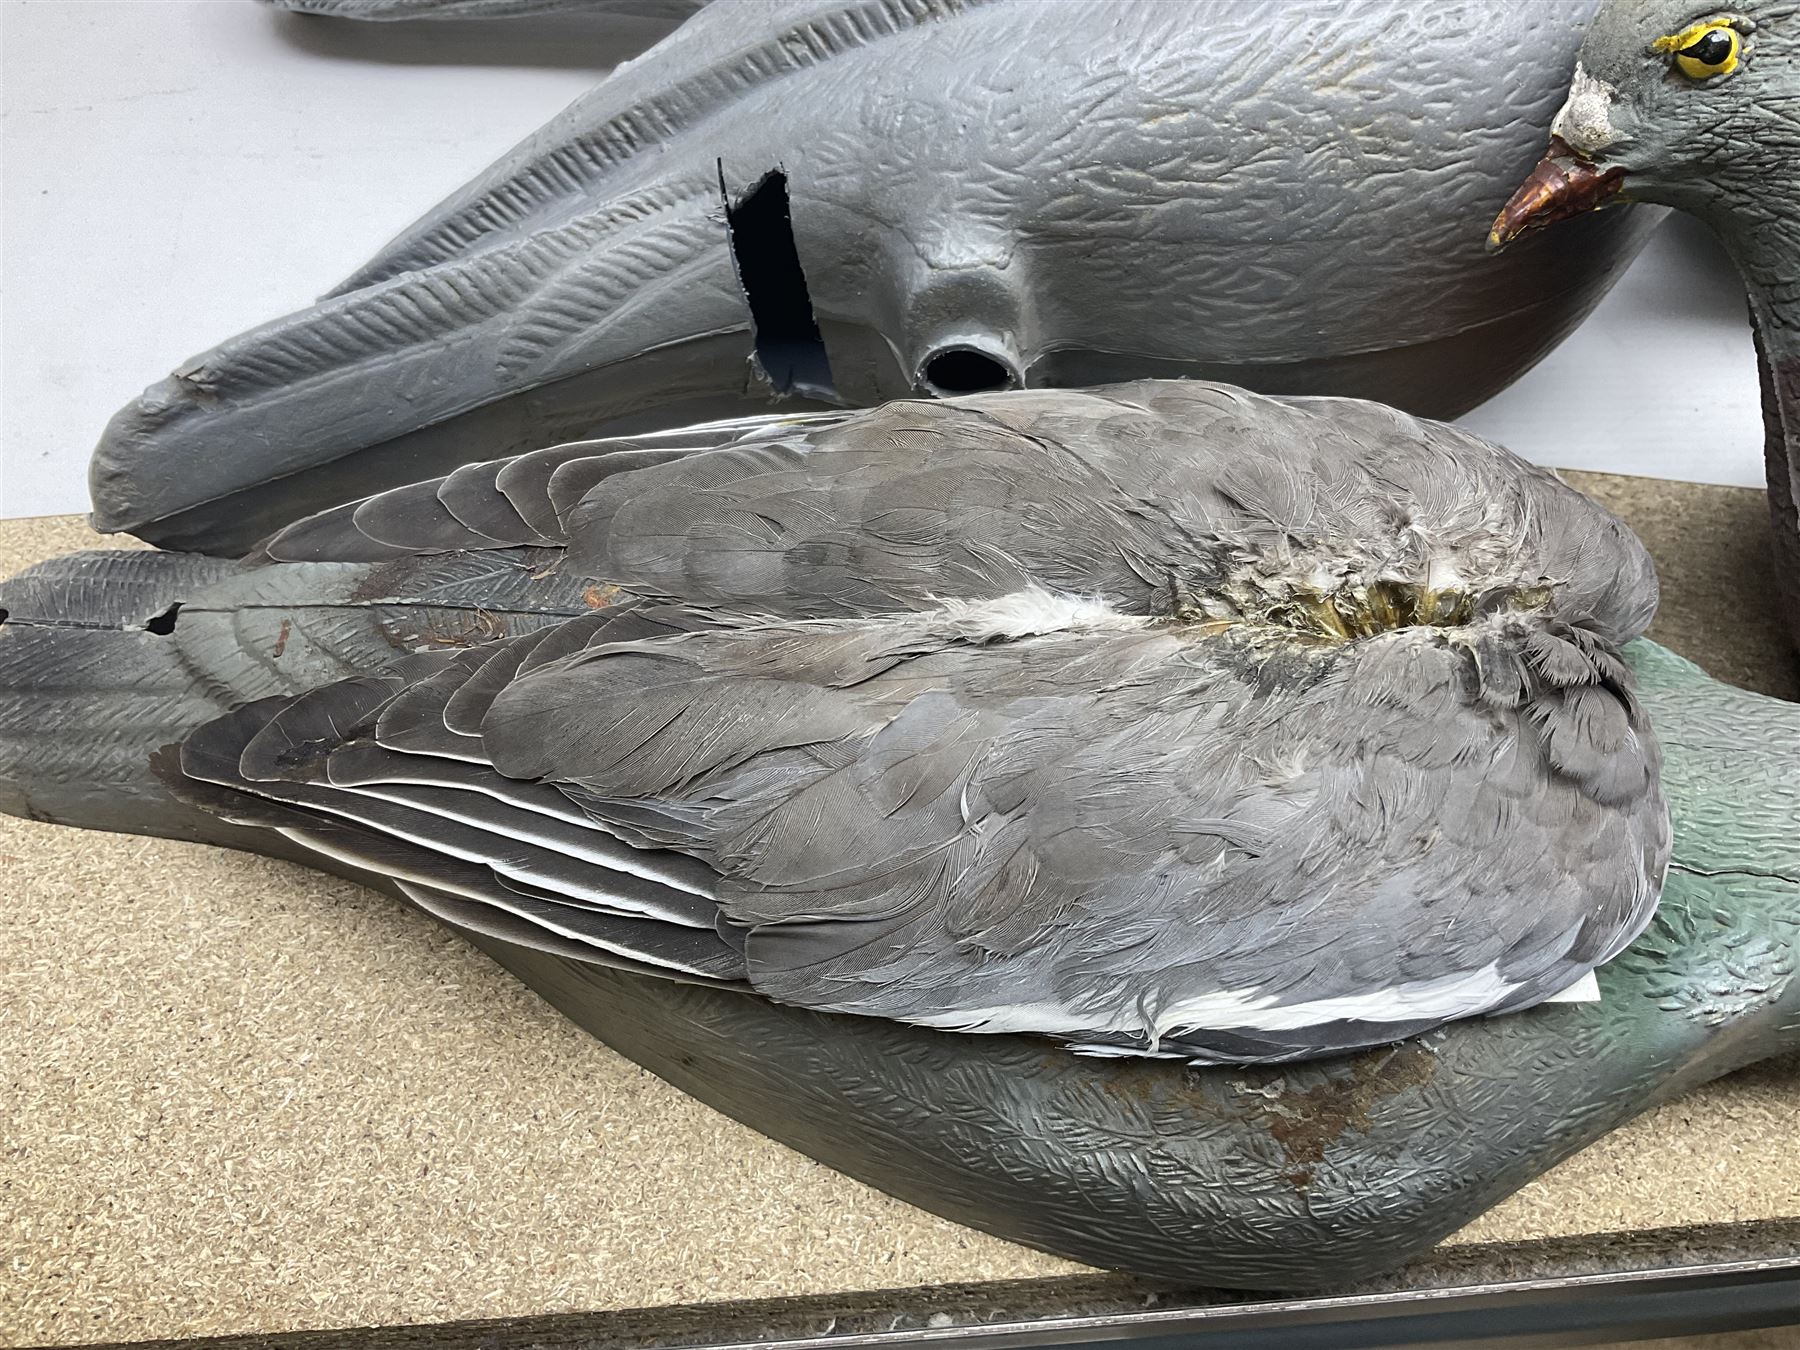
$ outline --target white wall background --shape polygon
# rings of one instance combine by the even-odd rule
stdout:
[[[657,36],[653,24],[561,18],[490,24],[358,25],[279,14],[249,0],[0,0],[0,80],[4,101],[0,274],[0,517],[84,511],[86,455],[107,418],[138,389],[230,334],[307,303],[359,264],[376,246],[583,91],[611,64]],[[1666,229],[1589,322],[1540,368],[1466,420],[1476,429],[1543,463],[1731,483],[1762,482],[1755,371],[1740,293],[1727,265],[1697,228],[1679,220]]]

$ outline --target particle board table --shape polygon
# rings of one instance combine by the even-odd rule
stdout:
[[[1068,1310],[1164,1296],[932,1217],[827,1170],[692,1101],[578,1031],[460,940],[389,899],[297,867],[212,849],[0,820],[0,975],[0,1342],[60,1344],[583,1313],[615,1343],[662,1338],[653,1312],[606,1320],[611,1311],[712,1303],[721,1324],[771,1326],[780,1308],[810,1327],[965,1307]],[[1800,1058],[1760,1063],[1652,1112],[1567,1161],[1463,1230],[1432,1261],[1517,1278],[1552,1268],[1624,1269],[1649,1251],[1770,1256],[1800,1243]],[[1767,527],[1761,493],[1653,480],[1570,474],[1640,531],[1662,570],[1665,600],[1652,636],[1729,682],[1800,700],[1800,666],[1769,614]],[[0,573],[98,541],[73,517],[0,524]]]

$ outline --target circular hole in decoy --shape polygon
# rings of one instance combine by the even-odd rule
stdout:
[[[992,354],[966,345],[941,349],[931,354],[920,367],[921,382],[928,392],[943,397],[1009,389],[1017,383],[1017,373],[1006,363]]]

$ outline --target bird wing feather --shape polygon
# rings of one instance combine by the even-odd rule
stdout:
[[[1641,547],[1597,507],[1465,433],[1345,400],[1272,400],[1217,386],[1158,382],[1087,392],[1043,391],[704,430],[685,439],[590,443],[487,464],[318,516],[272,538],[265,555],[339,568],[361,603],[390,592],[418,605],[470,594],[473,572],[490,568],[524,635],[430,654],[233,717],[194,743],[194,783],[300,840],[394,873],[434,913],[482,920],[605,960],[730,981],[803,1005],[968,1030],[1046,1032],[1099,1048],[1272,1059],[1388,1040],[1457,1015],[1539,1001],[1618,949],[1648,918],[1668,841],[1653,744],[1615,647],[1642,626],[1655,592]],[[1305,639],[1255,602],[1342,586],[1345,576],[1452,587],[1545,583],[1545,601],[1485,608],[1454,633],[1420,622],[1346,642]],[[1224,630],[1191,622],[1193,600],[1237,606]]]
[[[1449,972],[1474,979],[1468,999],[1533,1003],[1573,982],[1643,907],[1663,830],[1645,738],[1631,697],[1591,661],[1582,683],[1553,683],[1537,672],[1581,653],[1517,654],[1525,697],[1504,709],[1485,700],[1472,657],[1417,631],[1296,657],[1255,637],[1207,638],[1038,593],[1044,621],[1023,634],[1010,611],[969,607],[837,621],[791,621],[606,641],[608,624],[576,621],[584,646],[525,668],[556,636],[529,635],[485,650],[407,658],[380,676],[341,682],[237,719],[237,756],[218,754],[215,731],[186,764],[195,779],[301,812],[285,829],[305,844],[328,822],[332,855],[395,874],[431,912],[587,945],[593,957],[708,979],[738,979],[782,1002],[959,1029],[1038,1031],[1108,1048],[1180,1047],[1183,1053],[1317,1053],[1316,1006],[1351,1044],[1481,1009],[1410,1002]],[[1636,795],[1601,801],[1593,787],[1622,781],[1627,760],[1638,763]],[[498,671],[498,686],[448,716],[465,689]]]

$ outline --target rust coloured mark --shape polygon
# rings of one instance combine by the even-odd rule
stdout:
[[[1284,1172],[1298,1190],[1306,1191],[1329,1148],[1348,1131],[1367,1132],[1373,1110],[1385,1100],[1430,1081],[1438,1061],[1431,1051],[1416,1044],[1406,1044],[1384,1054],[1364,1054],[1353,1060],[1347,1071],[1303,1091],[1284,1093],[1272,1102],[1266,1118],[1268,1131],[1281,1147],[1289,1163]]]
[[[285,618],[281,621],[276,641],[272,651],[272,658],[278,660],[283,656],[289,640],[292,625],[290,619]]]
[[[583,603],[591,609],[598,610],[607,608],[615,602],[622,593],[622,588],[616,584],[607,584],[593,583],[584,588],[582,595]]]
[[[1099,1089],[1106,1096],[1128,1108],[1165,1112],[1185,1120],[1197,1117],[1217,1118],[1231,1111],[1211,1089],[1215,1070],[1163,1059],[1124,1057],[1106,1062],[1104,1073],[1092,1062],[1083,1068],[1097,1077]],[[1065,1051],[1063,1066],[1069,1062]]]
[[[1102,1090],[1117,1101],[1145,1108],[1167,1107],[1180,1110],[1205,1104],[1199,1094],[1186,1091],[1196,1081],[1193,1072],[1183,1065],[1171,1074],[1168,1061],[1126,1058],[1117,1060],[1101,1082]]]

